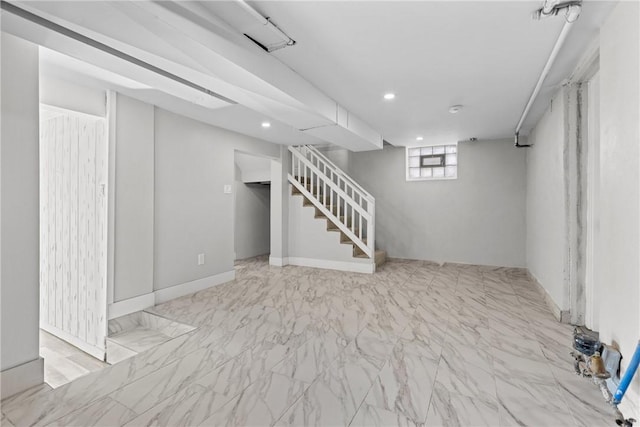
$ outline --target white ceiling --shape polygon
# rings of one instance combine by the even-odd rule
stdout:
[[[295,46],[276,51],[274,55],[342,105],[362,118],[383,134],[385,140],[398,145],[416,144],[415,137],[422,134],[427,142],[450,142],[474,137],[485,139],[511,137],[526,103],[563,25],[564,16],[535,21],[531,17],[532,12],[542,6],[540,1],[459,2],[455,1],[316,1],[284,2],[260,1],[251,3],[266,16],[270,17],[297,42]],[[553,93],[571,72],[590,41],[594,39],[602,22],[610,10],[612,2],[584,2],[581,15],[570,35],[531,115],[525,123],[523,135],[536,123]],[[451,115],[447,109],[456,103],[465,106],[459,114]],[[382,95],[389,90],[396,93],[395,101],[384,101]]]
[[[99,67],[46,48],[40,47],[40,73],[45,76],[49,76],[83,86],[112,90],[125,95],[199,121],[271,142],[285,145],[308,144],[317,144],[323,141],[300,132],[291,126],[273,119],[265,115],[238,104],[231,105],[219,102],[210,97],[203,98],[201,93],[189,88],[174,84],[168,87],[168,82],[159,80],[147,81],[142,74],[131,69],[131,65],[123,61],[122,67],[114,67],[114,59],[109,57],[109,64],[103,63],[117,70],[116,72]],[[265,130],[260,124],[266,120],[272,126]],[[123,76],[128,74],[131,78]]]
[[[265,30],[233,1],[161,3],[149,2],[24,2],[17,3],[26,9],[225,96],[238,104],[205,98],[147,70],[135,71],[135,66],[25,22],[2,18],[5,30],[108,70],[111,74],[98,72],[58,54],[44,56],[45,69],[87,84],[100,84],[196,119],[273,142],[291,144],[341,141],[347,148],[374,150],[378,133],[395,146],[416,144],[415,136],[422,135],[425,143],[465,140],[471,137],[493,139],[510,137],[563,24],[562,16],[534,22],[530,14],[541,6],[539,1],[460,2],[452,1],[260,1],[250,3],[298,42],[294,45],[268,54],[248,41],[241,33],[262,36]],[[583,51],[595,37],[613,2],[587,1],[522,131],[524,135],[537,121],[560,84],[570,75]],[[465,108],[457,115],[448,114],[448,106],[461,103]],[[383,101],[382,94],[390,90],[397,94],[395,101]],[[265,119],[273,124],[267,131],[258,126]],[[125,79],[142,83],[140,88]]]

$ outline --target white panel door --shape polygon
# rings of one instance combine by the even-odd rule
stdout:
[[[104,359],[107,328],[107,203],[108,139],[105,119],[50,107],[43,107],[40,136],[41,267],[40,271],[41,307],[41,327],[100,359]]]

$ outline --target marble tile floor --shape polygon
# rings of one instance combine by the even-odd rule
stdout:
[[[110,320],[108,330],[109,334],[106,341],[107,349],[107,363],[114,364],[184,334],[193,331],[196,327],[172,321],[157,315],[143,311],[139,311],[125,316]]]
[[[410,261],[390,260],[374,276],[298,267],[271,268],[264,257],[241,263],[235,281],[157,306],[149,311],[198,328],[139,354],[53,390],[37,387],[2,401],[2,425],[117,426],[176,425],[233,426],[602,426],[614,424],[611,414],[595,386],[573,374],[570,355],[571,326],[557,323],[523,270]]]
[[[85,375],[106,368],[107,364],[86,353],[72,345],[40,329],[39,335],[40,339],[40,356],[44,358],[44,379],[46,384],[53,388],[59,387]]]
[[[131,331],[144,329],[157,332],[169,338],[174,338],[185,333],[192,331],[195,327],[170,320],[160,316],[144,311],[140,311],[114,319],[109,320],[108,331],[110,337],[115,337],[127,332]]]

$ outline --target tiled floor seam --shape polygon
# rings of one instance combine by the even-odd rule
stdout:
[[[579,399],[579,397],[574,394],[569,390],[561,385],[556,378],[556,383],[560,392],[561,397],[567,408],[569,414],[570,414],[573,419],[576,426],[579,426],[580,424],[579,420],[577,419],[571,406],[565,395],[562,391],[563,390],[567,393],[574,395],[575,397]],[[612,421],[613,419],[613,413],[612,415]],[[586,402],[584,403],[588,405]]]
[[[368,391],[364,394],[362,399],[360,403],[346,426],[350,427],[358,413],[362,407],[365,403],[368,393],[370,393],[375,383],[375,379],[377,379],[381,372],[387,362],[389,362],[391,357],[387,358],[389,359],[386,359],[382,366],[374,377],[374,379],[367,390]]]
[[[431,405],[433,404],[433,390],[430,396],[428,404],[425,418],[422,422],[423,425],[425,425],[431,409]],[[440,368],[440,364],[442,360],[442,356],[440,356],[434,377],[434,381],[432,385],[433,388],[435,388],[435,382],[438,377],[438,372]]]
[[[154,374],[158,371],[172,364],[177,364],[184,358],[199,350],[205,349],[208,347],[195,347],[193,350],[183,354],[178,358],[173,359],[168,362],[162,364],[155,369],[143,375],[123,384],[119,387],[95,399],[82,407],[86,407],[105,397],[110,397],[127,387],[137,382],[145,379],[149,376]],[[113,399],[132,411],[136,413],[138,412],[128,404],[115,399]],[[231,358],[211,369],[213,370],[233,359],[234,358]],[[76,410],[74,410],[57,419],[63,418]],[[189,386],[185,386],[185,387],[176,391],[178,393]]]

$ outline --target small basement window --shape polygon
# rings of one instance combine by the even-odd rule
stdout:
[[[419,147],[406,147],[406,181],[413,181],[451,179],[457,179],[457,143],[452,144]]]

